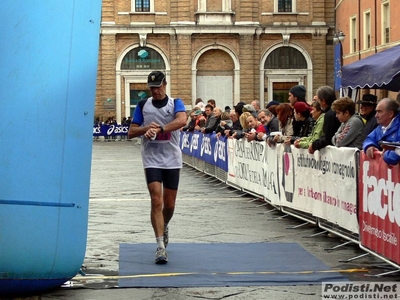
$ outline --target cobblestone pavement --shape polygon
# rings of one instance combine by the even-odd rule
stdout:
[[[139,142],[132,141],[93,142],[93,148],[87,252],[84,261],[84,271],[88,276],[99,275],[103,278],[83,281],[73,281],[71,285],[24,299],[80,299],[84,300],[115,299],[231,299],[321,299],[321,285],[295,286],[179,288],[117,288],[119,243],[155,243],[149,216],[150,202],[142,167]],[[340,238],[323,234],[313,237],[309,236],[322,231],[313,225],[301,226],[295,229],[291,228],[304,222],[276,211],[270,211],[272,208],[250,195],[245,195],[187,166],[183,167],[175,214],[170,224],[170,243],[255,242],[296,242],[332,268],[339,269],[368,268],[370,273],[380,273],[386,271],[387,265],[370,255],[363,258],[345,263],[338,261],[349,259],[364,253],[355,245],[347,245],[331,251],[324,250],[344,243]],[[366,277],[364,272],[348,274],[351,281],[365,281],[378,280]],[[395,280],[391,277],[382,280]]]

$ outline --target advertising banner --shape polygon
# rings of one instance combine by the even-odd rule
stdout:
[[[228,139],[228,156],[229,160],[228,169],[228,182],[240,186],[244,189],[255,193],[265,197],[273,203],[279,203],[279,193],[277,179],[277,173],[276,154],[264,143],[254,142],[248,142],[244,139],[239,140],[233,139]]]
[[[93,136],[127,136],[129,130],[129,126],[119,125],[102,125],[98,126],[94,126],[93,129]]]
[[[359,185],[360,205],[359,209],[360,235],[361,245],[386,258],[398,264],[400,263],[399,239],[400,229],[400,169],[399,165],[393,166],[388,166],[380,156],[370,160],[363,152],[360,156],[360,181]]]
[[[218,167],[227,172],[228,171],[227,152],[227,137],[222,137],[216,138],[216,134],[203,134],[199,132],[182,132],[181,135],[180,146],[181,144],[182,153],[189,155],[202,160],[210,164]]]
[[[338,225],[351,232],[358,233],[357,210],[357,168],[355,155],[358,149],[345,147],[341,148],[329,146],[313,154],[309,154],[307,149],[298,149],[292,146],[290,150],[285,146],[280,146],[285,149],[278,151],[278,161],[283,163],[279,173],[282,180],[281,188],[284,189],[285,201],[283,205],[302,211],[313,214],[313,215]]]

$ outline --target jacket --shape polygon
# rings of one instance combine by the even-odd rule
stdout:
[[[365,136],[366,136],[374,130],[378,125],[375,116],[376,112],[374,109],[370,114],[364,117],[362,116],[365,121],[366,121],[365,124],[364,132]]]
[[[364,123],[360,117],[356,115],[352,115],[347,121],[341,124],[338,130],[332,138],[332,145],[339,147],[355,147],[359,149],[362,149],[363,142],[365,137],[364,134]]]
[[[336,132],[340,125],[340,123],[336,116],[336,114],[332,109],[331,111],[331,107],[328,107],[325,111],[323,130],[323,136],[316,140],[312,143],[312,147],[314,151],[319,150],[329,145],[332,145],[332,138]]]
[[[380,125],[373,130],[366,138],[363,144],[363,149],[365,153],[368,147],[373,146],[377,148],[382,151],[383,149],[379,146],[379,141],[398,142],[400,141],[400,114],[398,114],[392,121],[390,125],[386,129]],[[395,165],[400,162],[400,156],[396,154],[394,150],[386,150],[383,155],[383,158],[386,163],[391,165]]]
[[[314,141],[320,138],[323,134],[324,119],[325,115],[323,112],[316,121],[310,136],[300,138],[299,146],[304,149],[308,149],[310,144]]]

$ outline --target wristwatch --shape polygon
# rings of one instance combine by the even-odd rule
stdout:
[[[162,127],[160,124],[159,129],[160,129],[160,133],[163,133],[164,131],[163,125]]]

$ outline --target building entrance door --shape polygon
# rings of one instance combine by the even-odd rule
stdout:
[[[299,84],[295,82],[276,82],[274,83],[273,84],[273,100],[283,103],[288,102],[288,95],[290,88],[294,87],[293,86]]]
[[[142,100],[147,98],[151,96],[150,90],[148,88],[146,83],[130,83],[130,116],[132,116],[137,104]]]

